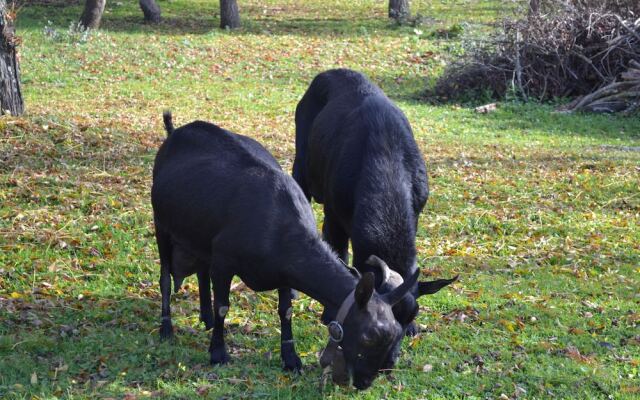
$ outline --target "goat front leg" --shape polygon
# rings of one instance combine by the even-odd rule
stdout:
[[[226,364],[230,359],[225,346],[224,339],[224,320],[229,309],[229,298],[230,286],[233,275],[219,270],[211,269],[211,278],[213,282],[214,290],[214,320],[212,336],[209,350],[211,358],[211,364]]]
[[[419,330],[415,322],[416,321],[412,321],[407,327],[405,334],[408,337],[414,337],[418,335],[419,331]]]
[[[200,311],[200,319],[205,325],[205,329],[208,330],[214,326],[214,319],[211,301],[211,282],[208,268],[199,267],[197,273],[199,289]]]
[[[349,237],[340,224],[338,217],[329,208],[325,206],[325,214],[322,231],[323,238],[333,249],[341,260],[347,265],[349,261],[348,251]]]
[[[329,208],[325,207],[325,216],[322,230],[323,238],[332,248],[337,254],[340,259],[347,265],[349,260],[348,251],[349,236],[342,228],[340,225],[339,220]],[[320,320],[325,324],[327,324],[334,319],[337,312],[337,310],[325,307]]]
[[[299,373],[302,367],[302,363],[295,350],[294,341],[292,333],[292,325],[291,320],[293,311],[291,302],[292,296],[292,292],[290,288],[280,288],[278,291],[279,298],[278,309],[281,325],[281,357],[284,370],[294,371]]]

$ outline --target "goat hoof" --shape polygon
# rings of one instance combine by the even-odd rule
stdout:
[[[200,319],[205,325],[205,330],[209,330],[213,328],[214,324],[214,319],[212,313],[207,313],[209,314],[201,315]]]
[[[166,340],[174,338],[174,334],[172,325],[170,321],[163,321],[160,328],[160,337],[162,340]]]
[[[283,369],[286,371],[290,371],[294,372],[298,374],[301,374],[302,370],[302,363],[300,358],[295,354],[292,356],[286,357],[286,360],[283,356]]]
[[[217,348],[212,350],[210,354],[211,354],[211,358],[210,360],[212,365],[223,365],[229,362],[230,361],[230,357],[227,352],[223,345],[223,347],[221,348]]]
[[[415,337],[419,332],[418,328],[415,323],[416,322],[411,322],[407,327],[406,332],[406,336],[411,337]]]

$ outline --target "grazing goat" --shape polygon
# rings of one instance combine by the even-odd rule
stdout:
[[[302,363],[295,351],[291,327],[291,287],[307,294],[327,307],[338,310],[338,318],[330,324],[331,344],[326,352],[337,364],[343,365],[339,378],[351,375],[355,388],[362,389],[369,387],[390,354],[401,341],[403,331],[391,308],[403,298],[416,283],[417,273],[390,292],[381,295],[374,289],[375,277],[370,273],[357,277],[347,269],[317,233],[315,220],[310,205],[295,181],[283,172],[268,151],[254,140],[222,129],[210,123],[197,121],[173,130],[170,114],[165,114],[165,125],[169,134],[157,153],[153,174],[152,201],[157,242],[163,269],[170,269],[173,250],[178,246],[201,260],[207,260],[214,293],[214,326],[209,350],[212,364],[225,364],[229,359],[223,336],[224,320],[229,308],[229,294],[232,277],[237,275],[251,289],[261,291],[277,289],[279,296],[278,312],[281,325],[281,356],[285,370],[299,371]]]
[[[337,69],[324,72],[316,76],[296,108],[296,153],[293,169],[293,176],[309,200],[313,199],[324,205],[323,236],[344,262],[348,262],[348,243],[351,238],[353,254],[353,265],[359,272],[376,272],[376,289],[382,285],[387,263],[405,280],[417,271],[415,239],[419,215],[428,198],[428,179],[425,166],[408,121],[402,111],[391,102],[379,88],[360,73],[345,69]],[[422,295],[436,292],[455,279],[418,283],[400,304],[394,308],[394,314],[408,334],[415,334],[414,319],[418,310],[417,298]],[[336,309],[325,309],[324,322],[335,313]]]

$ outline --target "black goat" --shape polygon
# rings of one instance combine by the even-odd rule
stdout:
[[[313,198],[324,205],[323,237],[333,248],[344,262],[348,262],[348,240],[352,242],[353,266],[361,272],[376,272],[376,289],[382,285],[386,262],[405,279],[417,272],[415,239],[419,215],[428,197],[428,179],[425,166],[408,121],[402,111],[391,102],[379,88],[360,73],[345,69],[337,69],[324,72],[315,77],[296,109],[296,155],[293,167],[293,176],[309,200]],[[416,299],[422,295],[436,292],[455,279],[419,283],[394,310],[396,317],[409,334],[415,334],[414,319],[418,310]],[[324,322],[337,310],[325,309]],[[369,260],[372,255],[381,257]]]
[[[353,385],[360,389],[368,387],[402,337],[402,327],[394,318],[392,307],[405,296],[414,284],[418,274],[390,292],[379,295],[374,288],[374,274],[365,274],[359,279],[352,274],[317,234],[315,220],[310,206],[296,182],[283,172],[270,154],[256,141],[222,129],[210,123],[196,121],[173,131],[171,117],[167,114],[164,121],[169,135],[158,151],[153,172],[152,200],[156,233],[162,268],[168,269],[171,264],[173,249],[178,246],[199,259],[208,261],[214,294],[214,326],[209,350],[212,364],[223,364],[229,360],[223,337],[224,319],[229,307],[229,293],[232,277],[238,275],[250,289],[258,291],[278,289],[279,299],[278,312],[281,323],[281,355],[285,370],[300,370],[301,362],[295,351],[291,329],[291,288],[302,291],[327,307],[347,310],[345,318],[332,324],[331,338],[340,343],[346,371],[353,376]]]
[[[171,277],[173,277],[174,284],[173,287],[176,293],[180,288],[184,279],[190,275],[197,274],[199,290],[200,310],[200,319],[205,325],[206,330],[213,328],[213,314],[211,302],[211,290],[209,274],[209,261],[200,259],[183,248],[172,243],[171,246],[171,262],[167,264],[161,263],[160,283],[162,302],[162,308],[160,334],[161,339],[167,339],[173,336],[173,329],[170,311],[171,287]],[[169,136],[174,130],[169,112],[163,115],[166,131]]]

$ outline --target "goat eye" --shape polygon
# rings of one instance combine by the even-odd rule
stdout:
[[[357,356],[358,359],[362,359],[365,357],[360,353],[358,353]]]

